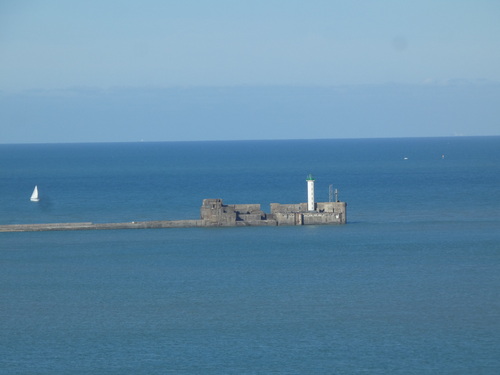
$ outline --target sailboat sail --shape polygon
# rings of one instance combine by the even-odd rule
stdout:
[[[39,201],[38,189],[36,185],[31,196],[30,200],[33,201]]]

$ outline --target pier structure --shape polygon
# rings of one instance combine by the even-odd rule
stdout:
[[[337,199],[333,202],[315,202],[314,195],[314,178],[310,174],[307,179],[307,193],[308,199],[307,203],[288,204],[270,203],[270,213],[263,212],[260,204],[236,204],[228,205],[224,204],[222,199],[204,199],[200,211],[200,220],[184,220],[152,221],[112,223],[94,223],[90,222],[72,223],[22,224],[0,225],[0,232],[14,232],[37,231],[124,229],[182,228],[205,227],[267,226],[314,225],[343,224],[347,223],[346,212],[347,202],[341,202]]]

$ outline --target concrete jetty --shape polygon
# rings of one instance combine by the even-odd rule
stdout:
[[[346,202],[331,202],[315,203],[315,211],[307,211],[307,203],[293,204],[284,204],[272,203],[270,215],[261,210],[260,204],[248,204],[224,205],[222,199],[204,199],[200,211],[200,220],[148,221],[109,223],[99,223],[85,222],[63,223],[21,224],[0,225],[0,232],[62,231],[79,230],[143,229],[173,228],[216,227],[267,226],[304,225],[346,224]]]
[[[314,195],[314,178],[310,174],[307,179],[308,203],[289,204],[271,203],[271,212],[267,213],[261,210],[261,204],[239,204],[227,205],[223,203],[222,199],[204,199],[200,211],[200,220],[149,221],[112,223],[94,223],[90,222],[70,223],[20,224],[0,225],[0,232],[54,231],[83,230],[140,229],[173,228],[214,227],[261,226],[346,224],[346,203],[337,200],[328,202],[315,202]]]
[[[153,221],[133,222],[111,223],[94,223],[90,222],[60,223],[23,224],[0,225],[0,232],[22,232],[45,231],[61,231],[84,230],[100,230],[123,229],[144,229],[167,228],[182,228],[204,226],[201,220],[179,220],[177,221]]]

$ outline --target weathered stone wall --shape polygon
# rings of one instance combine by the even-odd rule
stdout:
[[[233,208],[222,204],[222,199],[204,199],[200,211],[201,220],[205,221],[207,226],[234,226],[237,218],[237,215]]]
[[[279,212],[273,215],[276,219],[278,225],[303,225],[304,223],[303,218],[303,214],[298,212],[285,213],[281,213]]]
[[[224,205],[221,199],[204,199],[200,212],[201,219],[206,222],[209,226],[217,225],[222,226],[235,226],[237,222],[246,222],[252,225],[259,225],[259,222],[266,219],[266,214],[261,209],[260,204],[246,204]]]
[[[276,220],[272,219],[265,219],[267,220],[249,221],[238,221],[236,222],[236,226],[277,226],[277,224]]]
[[[265,220],[266,218],[265,214],[262,212],[257,213],[245,214],[237,213],[237,221],[256,221]]]
[[[278,212],[274,214],[273,214],[277,221],[278,225],[295,225],[295,214],[293,213],[284,213]]]
[[[307,203],[291,204],[270,203],[271,210],[271,214],[282,213],[306,212],[307,212]]]
[[[342,212],[345,208],[344,206],[344,202],[317,202],[316,205],[316,211],[319,212]]]
[[[258,213],[262,212],[261,209],[261,205],[259,204],[237,204],[233,205],[227,205],[227,207],[229,207],[233,209],[233,210],[242,214]]]
[[[313,225],[334,224],[342,224],[342,213],[325,213],[311,212],[303,213],[304,225]]]
[[[279,225],[306,225],[329,224],[342,224],[346,223],[346,202],[317,202],[315,205],[315,211],[307,211],[307,203],[291,204],[287,204],[271,203],[271,213],[276,219]]]

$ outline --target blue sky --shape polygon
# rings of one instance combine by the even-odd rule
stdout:
[[[350,1],[322,0],[259,0],[109,1],[1,0],[0,5],[0,143],[165,140],[332,138],[474,135],[500,135],[500,86],[500,2],[493,0]]]

